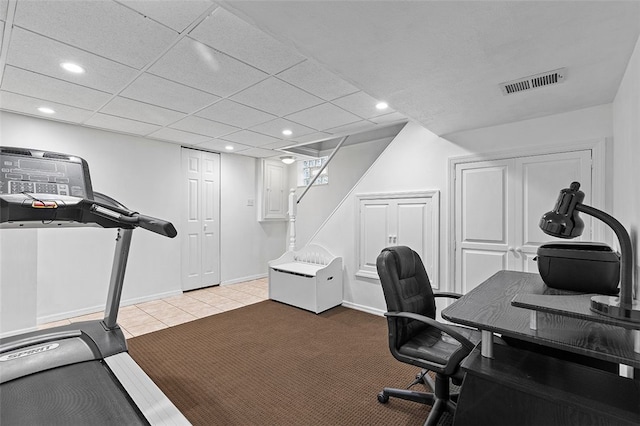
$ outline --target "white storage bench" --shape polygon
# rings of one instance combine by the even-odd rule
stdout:
[[[328,251],[319,245],[311,244],[298,251],[288,251],[279,258],[269,262],[269,298],[281,302],[314,312],[319,313],[341,304],[343,299],[342,270],[342,258],[331,255]]]

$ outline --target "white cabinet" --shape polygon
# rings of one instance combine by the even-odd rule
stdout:
[[[434,288],[439,288],[439,275],[438,271],[439,261],[438,251],[439,247],[439,191],[423,191],[407,193],[360,194],[356,196],[358,207],[357,223],[356,257],[358,264],[356,275],[360,277],[378,279],[376,264],[377,257],[385,247],[401,245],[410,247],[418,253],[421,257]]]
[[[288,194],[286,188],[287,167],[280,161],[272,160],[260,160],[259,164],[258,179],[258,221],[287,220],[287,199]]]

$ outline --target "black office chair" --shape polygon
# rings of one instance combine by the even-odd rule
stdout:
[[[390,397],[397,397],[433,406],[424,425],[436,425],[444,413],[454,414],[458,395],[450,393],[450,378],[455,386],[462,383],[463,373],[459,367],[460,363],[474,348],[481,339],[481,333],[475,330],[444,324],[435,320],[436,310],[435,297],[444,297],[459,298],[460,295],[453,293],[433,293],[428,275],[418,254],[407,246],[386,247],[377,258],[377,269],[383,289],[388,311],[385,315],[388,322],[390,351],[397,360],[417,366],[423,369],[412,384],[423,383],[431,389],[432,393],[401,389],[384,388],[378,395],[378,402],[386,403]],[[426,371],[435,372],[435,382],[430,378]]]

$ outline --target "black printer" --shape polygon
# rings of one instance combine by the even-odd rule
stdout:
[[[591,242],[553,242],[541,245],[538,249],[536,258],[539,272],[544,282],[550,287],[558,289],[587,293],[595,293],[612,295],[618,293],[618,286],[620,278],[620,254],[613,251],[607,244]]]

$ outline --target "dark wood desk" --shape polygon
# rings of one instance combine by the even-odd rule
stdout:
[[[574,362],[574,358],[584,358],[601,362],[629,365],[640,369],[640,354],[634,351],[634,330],[557,314],[536,312],[536,327],[532,328],[532,315],[530,310],[511,305],[516,294],[571,296],[572,303],[578,303],[582,296],[575,293],[558,291],[548,288],[537,274],[508,271],[500,271],[442,311],[442,317],[453,322],[483,330],[483,354],[477,349],[463,362],[462,367],[466,373],[459,398],[454,421],[454,426],[503,425],[568,425],[587,424],[610,425],[640,425],[640,380],[621,377],[616,374]],[[532,344],[545,350],[535,351],[501,344],[493,346],[493,333]],[[555,352],[552,357],[546,353],[546,347]],[[557,353],[570,355],[557,358]]]
[[[542,312],[537,312],[537,329],[531,329],[532,310],[511,306],[512,299],[518,294],[542,295],[557,294],[559,299],[564,295],[583,297],[588,307],[590,295],[580,296],[575,293],[556,290],[548,288],[538,274],[509,271],[500,271],[442,311],[442,317],[452,322],[483,330],[483,348],[490,343],[484,341],[493,333],[601,360],[640,368],[640,353],[634,351],[634,330],[627,329],[609,324],[598,323],[582,319]],[[573,303],[577,300],[572,296]]]

